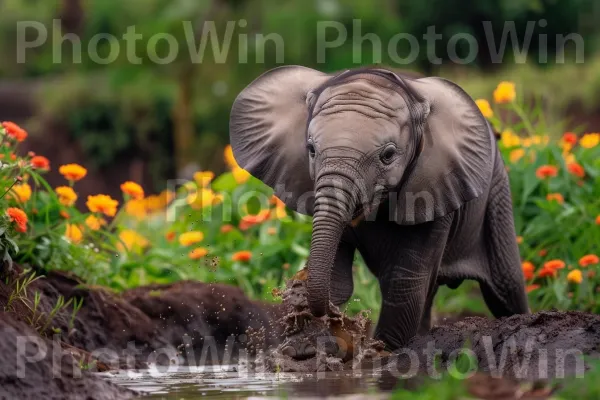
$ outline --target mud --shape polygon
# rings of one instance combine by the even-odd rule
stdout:
[[[36,400],[41,399],[51,400],[56,399],[82,399],[113,400],[133,398],[135,393],[112,384],[97,376],[81,370],[81,363],[67,351],[61,351],[60,347],[54,350],[53,345],[50,341],[41,337],[25,323],[17,321],[8,313],[0,313],[0,399]],[[54,357],[45,357],[37,360],[40,354],[55,351]],[[23,360],[20,365],[18,360]]]
[[[12,270],[0,268],[0,311],[0,325],[3,329],[0,347],[10,342],[14,349],[15,337],[25,330],[32,340],[42,340],[49,343],[80,365],[88,372],[99,372],[124,368],[146,368],[148,362],[163,365],[177,363],[197,363],[199,358],[194,355],[194,350],[206,350],[203,346],[205,340],[211,340],[208,358],[202,359],[203,363],[235,362],[238,348],[246,347],[251,338],[246,332],[260,333],[262,339],[254,344],[255,349],[278,343],[279,332],[273,323],[277,318],[278,306],[251,301],[236,287],[225,285],[183,281],[170,285],[156,285],[140,288],[117,294],[105,288],[87,285],[77,277],[61,272],[36,271],[37,279],[28,284],[25,289],[16,296],[17,281],[21,286],[29,274],[20,267],[15,265]],[[71,389],[86,398],[86,384],[93,393],[103,381],[89,377],[71,382],[66,374],[56,385],[40,385],[39,382],[51,375],[52,350],[37,362],[27,364],[26,380],[13,377],[17,358],[13,351],[5,363],[0,355],[0,378],[2,389],[7,393],[20,393],[19,396],[3,396],[0,390],[0,398],[68,398]],[[82,301],[82,308],[74,315],[73,302],[49,318],[61,295],[67,301],[72,300]],[[39,305],[33,306],[36,293],[39,297]],[[231,356],[226,360],[222,359],[227,352]],[[123,391],[124,396],[130,395],[130,391]],[[87,398],[105,398],[100,395]],[[73,370],[67,366],[62,370]],[[61,393],[63,386],[66,394]]]
[[[288,281],[282,294],[284,315],[278,320],[283,328],[283,340],[275,349],[263,355],[265,360],[258,360],[270,371],[293,372],[310,372],[339,371],[351,369],[358,364],[364,363],[383,354],[384,344],[371,338],[368,334],[370,323],[367,314],[361,314],[354,317],[350,317],[341,312],[336,306],[330,305],[329,314],[319,318],[315,317],[310,313],[307,298],[307,291],[304,277],[300,273],[296,278]]]
[[[383,344],[371,338],[368,319],[365,315],[349,318],[332,305],[328,316],[316,318],[309,312],[305,282],[301,278],[289,281],[283,294],[285,314],[280,320],[284,330],[284,339],[278,347],[265,355],[264,364],[271,371],[303,372],[334,371],[353,369],[375,369],[391,372],[399,376],[422,374],[435,375],[437,370],[448,370],[460,355],[472,357],[471,366],[479,371],[498,377],[532,380],[559,378],[571,375],[581,375],[585,369],[583,357],[598,357],[600,353],[600,316],[586,313],[549,311],[526,315],[520,315],[494,320],[481,317],[465,317],[458,321],[445,320],[441,325],[434,327],[427,335],[414,337],[405,347],[390,354],[383,351]]]

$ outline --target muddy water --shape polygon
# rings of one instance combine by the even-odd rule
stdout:
[[[204,399],[293,398],[316,398],[332,396],[379,399],[394,388],[398,380],[390,375],[379,375],[371,373],[341,372],[322,372],[318,374],[296,373],[252,373],[238,372],[237,367],[206,367],[203,371],[191,370],[185,367],[171,368],[169,372],[161,372],[157,370],[147,370],[135,372],[127,371],[104,374],[110,381],[144,394],[146,399],[183,399],[187,400]]]

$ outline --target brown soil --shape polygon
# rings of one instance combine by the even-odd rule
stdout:
[[[289,282],[283,294],[283,299],[286,315],[279,321],[285,328],[283,342],[273,351],[265,356],[265,366],[272,371],[312,372],[356,368],[375,368],[402,375],[419,373],[432,374],[432,370],[448,369],[460,353],[473,355],[478,366],[478,371],[488,373],[495,377],[514,378],[522,380],[549,379],[584,373],[582,356],[595,357],[600,356],[600,316],[586,313],[548,311],[493,320],[481,317],[469,317],[435,327],[427,335],[414,337],[405,347],[390,355],[384,354],[382,344],[369,338],[366,319],[362,316],[350,318],[340,313],[338,309],[331,305],[330,315],[320,318],[313,317],[308,309],[305,284],[301,278]],[[328,341],[322,338],[333,338]]]
[[[53,344],[48,340],[41,337],[26,324],[15,320],[10,313],[0,313],[0,399],[43,399],[47,400],[58,399],[86,399],[109,400],[125,399],[133,397],[134,393],[114,385],[96,376],[81,371],[79,361],[68,352],[62,352],[58,346],[57,360],[54,364],[51,355],[36,362],[26,363],[27,359],[35,360],[37,355],[41,352],[53,353]],[[19,368],[18,360],[24,360],[23,368]]]
[[[215,353],[209,351],[209,357],[201,360],[206,363],[221,363],[226,349],[233,349],[232,356],[227,361],[234,362],[240,346],[249,340],[245,332],[261,332],[261,346],[273,345],[279,336],[278,331],[271,323],[276,319],[277,307],[254,302],[248,299],[239,288],[226,285],[182,281],[171,285],[157,285],[131,290],[119,295],[104,288],[85,285],[76,277],[57,271],[47,273],[41,278],[30,283],[20,297],[10,301],[10,296],[14,295],[17,282],[23,282],[27,276],[21,267],[15,266],[12,271],[2,270],[0,274],[0,310],[8,311],[0,314],[0,325],[26,327],[32,335],[50,339],[93,372],[121,368],[144,368],[149,361],[164,365],[176,362],[198,362],[197,358],[189,360],[192,350],[200,350],[205,339],[213,338]],[[83,299],[83,305],[72,320],[73,309],[72,304],[62,310],[48,321],[52,309],[57,303],[59,296],[69,299]],[[6,390],[22,391],[26,394],[31,382],[8,376],[2,387]],[[61,398],[68,395],[70,388],[77,391],[80,384],[95,381],[91,377],[70,386],[64,384],[65,396],[60,391],[53,394],[54,385],[46,386],[50,397]],[[0,340],[5,343],[14,342],[19,330],[13,329],[4,332]],[[40,362],[28,364],[27,374],[46,367],[46,359]],[[10,371],[15,371],[16,356],[0,363]],[[35,314],[32,310],[36,292],[41,296]],[[52,365],[50,353],[48,363]]]

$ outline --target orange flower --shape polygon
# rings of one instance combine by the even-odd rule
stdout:
[[[537,284],[526,285],[526,293],[529,293],[540,288],[540,286],[541,285]]]
[[[522,236],[518,236],[517,235],[516,240],[518,244],[522,244],[523,242],[523,238]]]
[[[578,269],[574,269],[568,273],[567,278],[568,282],[578,284],[582,283],[583,279],[582,272]]]
[[[257,224],[259,224],[267,220],[270,214],[270,210],[266,209],[262,209],[257,214],[253,215],[246,215],[242,217],[239,226],[240,230],[244,231]]]
[[[127,181],[122,184],[121,185],[120,187],[123,193],[130,196],[134,199],[135,199],[139,200],[144,198],[144,191],[142,187],[138,184],[134,182],[130,181]]]
[[[74,190],[70,187],[66,186],[60,186],[55,189],[60,203],[65,206],[69,207],[75,204],[78,197]]]
[[[273,236],[277,234],[277,228],[275,227],[269,227],[267,230],[267,234],[272,235],[273,235]]]
[[[584,168],[578,163],[576,162],[572,162],[567,164],[567,170],[572,174],[580,178],[584,178],[585,176],[585,172]]]
[[[137,200],[135,199],[130,199],[125,205],[125,212],[130,215],[140,220],[144,219],[147,215],[146,202],[142,199]]]
[[[234,226],[230,224],[226,224],[222,226],[221,225],[220,232],[225,234],[231,232],[234,228]]]
[[[556,177],[558,173],[558,168],[554,166],[550,165],[544,165],[539,167],[536,171],[536,176],[540,179],[545,179],[551,177]]]
[[[204,235],[202,232],[198,231],[189,231],[191,232],[186,232],[180,235],[179,238],[179,243],[183,246],[189,246],[200,242],[204,239]]]
[[[14,197],[19,201],[23,203],[28,201],[31,197],[32,191],[30,185],[26,183],[15,185],[14,185],[11,190],[13,191],[15,196]]]
[[[189,252],[188,257],[193,260],[197,260],[207,255],[208,254],[208,250],[202,247],[198,247],[200,248],[196,248]]]
[[[80,180],[87,175],[87,170],[83,167],[77,164],[67,164],[59,167],[59,173],[64,176],[67,180],[72,182]]]
[[[128,229],[122,231],[119,235],[120,242],[116,244],[120,252],[125,250],[139,252],[150,244],[146,238],[135,231]]]
[[[578,142],[578,137],[575,133],[571,132],[567,132],[563,135],[562,139],[564,142],[569,144],[573,146],[577,144]]]
[[[582,267],[586,267],[592,265],[594,265],[600,263],[600,259],[597,255],[593,254],[589,254],[584,256],[579,260],[579,265]]]
[[[501,104],[513,102],[516,96],[515,84],[513,82],[503,81],[498,84],[497,88],[496,88],[493,93],[494,100],[497,104]]]
[[[114,217],[117,211],[118,201],[113,199],[109,195],[98,194],[100,195],[89,196],[86,204],[88,208],[91,212],[99,212],[104,214],[110,217]]]
[[[65,237],[71,242],[75,244],[77,244],[81,242],[83,235],[83,234],[81,230],[77,225],[71,224],[67,224],[66,227]]]
[[[166,240],[170,242],[174,240],[176,235],[177,234],[173,231],[168,231],[165,235]]]
[[[540,257],[545,257],[547,255],[548,251],[547,249],[541,249],[538,254],[539,254]]]
[[[13,207],[9,207],[6,211],[7,216],[8,216],[10,221],[15,223],[17,232],[26,232],[28,219],[26,213],[22,210],[18,208]]]
[[[526,261],[522,263],[522,271],[526,280],[530,280],[534,278],[534,275],[535,267],[531,262],[527,261]]]
[[[547,261],[544,265],[544,269],[545,268],[553,270],[556,270],[565,268],[566,265],[564,261],[558,259],[554,259],[554,260]]]
[[[564,197],[559,193],[549,193],[546,197],[548,201],[555,201],[559,204],[564,204]]]
[[[600,215],[598,215],[595,220],[596,225],[600,225]]]
[[[67,220],[70,219],[70,216],[68,212],[64,210],[60,210],[59,214],[62,218]]]
[[[3,122],[2,125],[6,131],[7,136],[8,136],[14,139],[18,142],[20,142],[24,141],[27,137],[28,136],[27,132],[20,127],[16,124],[12,122],[6,121],[8,122]]]
[[[85,222],[86,226],[90,229],[94,231],[95,231],[99,230],[102,226],[106,224],[106,220],[102,218],[97,217],[93,215],[89,215],[86,219]]]
[[[238,168],[233,168],[232,171],[233,176],[236,183],[241,184],[245,183],[250,178],[250,174],[245,170],[243,168],[237,167]]]
[[[242,262],[246,262],[250,261],[252,257],[252,253],[249,251],[238,251],[232,255],[232,260],[235,261]]]
[[[46,171],[50,170],[50,163],[48,159],[46,157],[42,156],[34,156],[30,161],[33,168],[34,168]]]

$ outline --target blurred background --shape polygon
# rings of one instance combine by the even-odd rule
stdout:
[[[504,78],[515,82],[526,98],[540,99],[556,135],[566,126],[578,131],[600,131],[600,25],[600,3],[594,0],[191,0],[0,0],[0,121],[13,120],[28,129],[27,149],[50,158],[54,166],[74,162],[89,168],[88,178],[80,183],[79,190],[83,198],[90,193],[118,194],[120,183],[127,179],[142,183],[149,193],[164,189],[169,178],[188,178],[197,170],[224,171],[223,150],[228,141],[229,109],[238,92],[264,71],[283,64],[300,64],[328,72],[377,63],[418,73],[448,77],[463,86],[474,97],[489,97],[494,87]],[[458,32],[473,35],[480,51],[464,65],[448,60],[447,41]],[[402,65],[385,50],[395,34],[414,34],[422,48],[413,61]],[[513,21],[519,48],[527,37],[531,38],[526,58],[519,55],[509,38],[502,62],[494,62],[490,46],[500,46],[507,21]],[[341,26],[349,35],[342,44],[326,49],[324,59],[318,60],[318,23],[325,21],[336,26],[328,32],[334,41]],[[442,37],[433,47],[440,61],[431,62],[423,36],[432,25]],[[360,20],[360,34],[376,34],[385,51],[373,51],[372,40],[352,40],[356,30],[355,20]],[[585,49],[578,57],[576,39],[569,42],[557,53],[557,35],[579,34]],[[192,40],[196,48],[205,40],[206,51],[201,62],[193,62],[187,47]],[[272,41],[260,46],[255,35],[277,34],[283,40],[283,54]],[[123,37],[132,27],[141,38],[126,50]],[[467,42],[455,43],[457,56],[464,58],[470,55]],[[110,42],[97,35],[111,35],[119,39],[120,51],[113,54]],[[22,42],[34,43],[43,30],[48,35],[44,43],[24,50]],[[156,39],[158,34],[169,34],[176,42],[179,53],[172,57],[173,42]],[[397,55],[408,52],[407,41],[399,41]],[[218,41],[207,41],[207,29],[212,27]],[[194,30],[191,38],[182,22],[189,21]],[[83,51],[78,52],[71,39],[77,36]],[[62,178],[49,175],[51,185]],[[490,21],[491,30],[487,33],[483,21]]]

